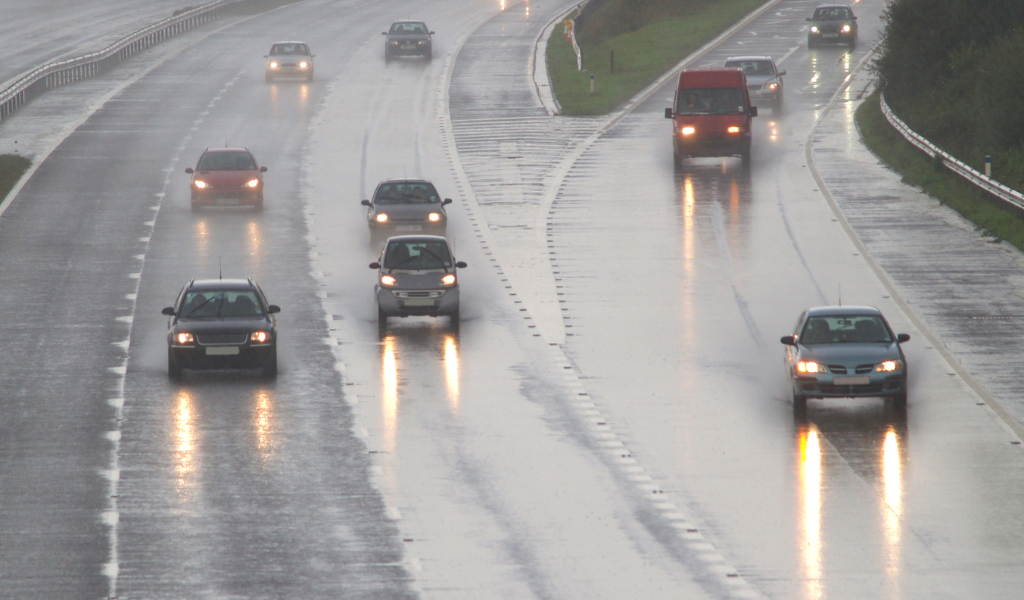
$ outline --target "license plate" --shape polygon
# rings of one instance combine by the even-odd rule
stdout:
[[[847,377],[836,377],[832,380],[834,385],[865,385],[869,384],[870,380],[869,376],[851,376]]]
[[[415,46],[413,45],[403,45],[402,44],[401,49],[406,50],[411,50],[415,48]]]
[[[237,205],[239,202],[239,200],[234,198],[220,198],[216,200],[216,205]]]
[[[837,38],[839,34],[835,33],[827,33],[822,35],[825,38]]]
[[[238,355],[240,351],[238,346],[212,346],[206,348],[206,354],[211,356],[214,355]]]
[[[405,306],[434,306],[434,300],[427,298],[415,298],[413,299],[408,299],[404,301]]]
[[[398,226],[395,228],[396,232],[416,232],[421,231],[421,226],[415,225],[408,225],[404,226]]]

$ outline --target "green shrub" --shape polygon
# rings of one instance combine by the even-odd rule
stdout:
[[[31,161],[20,155],[2,154],[0,157],[0,202],[4,199],[13,187],[14,187],[31,164]]]

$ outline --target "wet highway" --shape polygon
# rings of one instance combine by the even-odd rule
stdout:
[[[0,378],[0,536],[19,543],[0,546],[0,598],[344,597],[349,598],[919,598],[1014,597],[1024,582],[1021,410],[983,371],[954,364],[973,341],[940,318],[938,285],[908,286],[893,222],[914,229],[904,210],[918,210],[938,237],[943,223],[959,228],[976,266],[1015,262],[917,197],[903,206],[859,201],[858,175],[874,171],[849,124],[869,78],[857,70],[878,34],[883,2],[859,1],[860,46],[806,50],[804,18],[815,4],[802,0],[776,2],[692,63],[719,64],[733,54],[772,54],[786,71],[786,111],[756,117],[752,168],[744,172],[738,159],[697,159],[674,170],[665,111],[672,88],[657,88],[627,113],[588,119],[551,118],[534,91],[535,41],[573,2],[451,0],[422,3],[311,0],[261,16],[215,23],[97,80],[60,90],[28,106],[1,127],[26,133],[35,117],[48,137],[61,118],[84,120],[44,161],[0,219],[1,340]],[[380,332],[372,296],[375,257],[361,204],[380,179],[425,176],[450,198],[448,235],[461,261],[462,326],[441,318],[394,319]],[[899,332],[909,332],[910,400],[904,411],[876,399],[811,402],[805,414],[793,413],[778,340],[807,306],[839,302],[879,306]],[[181,383],[167,380],[164,308],[188,279],[216,277],[253,276],[280,307],[280,376],[270,382],[251,372],[188,373]],[[268,169],[265,213],[223,208],[191,213],[185,171],[205,147],[246,145]],[[263,82],[262,54],[280,38],[303,38],[316,54],[316,80]],[[381,30],[403,18],[424,18],[435,32],[434,59],[383,60]],[[876,174],[869,189],[886,197],[907,193],[890,175]]]

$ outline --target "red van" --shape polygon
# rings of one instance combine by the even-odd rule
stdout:
[[[674,160],[678,167],[684,157],[695,157],[740,156],[745,166],[749,166],[751,147],[751,119],[757,115],[757,106],[751,106],[744,72],[736,68],[701,68],[683,71],[679,76],[673,107],[665,109],[665,117],[673,120],[673,138]]]

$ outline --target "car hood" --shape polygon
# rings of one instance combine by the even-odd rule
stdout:
[[[801,345],[801,359],[806,360],[813,360],[826,364],[843,364],[849,366],[855,366],[860,364],[875,363],[893,359],[900,359],[901,355],[898,345],[894,343],[841,343],[843,344]]]
[[[434,212],[444,215],[445,213],[444,209],[440,202],[434,203],[413,204],[409,203],[380,203],[372,205],[372,214],[384,213],[388,214],[390,218],[405,219],[425,218],[429,213]]]
[[[380,273],[386,273],[396,277],[396,285],[387,287],[387,289],[399,291],[404,290],[413,290],[438,289],[451,286],[441,286],[440,279],[444,274],[455,272],[454,268],[444,270],[440,269],[425,271],[385,270]]]
[[[759,75],[755,76],[747,76],[747,80],[748,86],[762,86],[766,83],[778,79],[777,75]]]
[[[259,171],[253,170],[205,170],[196,172],[194,178],[204,181],[208,184],[215,186],[240,186],[254,178],[259,179],[260,175]]]
[[[194,334],[229,333],[248,333],[259,330],[266,330],[273,326],[269,317],[255,316],[253,317],[201,318],[182,318],[177,320],[174,326],[174,330],[185,331]]]
[[[429,40],[430,36],[426,34],[390,34],[386,37],[388,41],[401,41],[399,42],[422,41]]]

